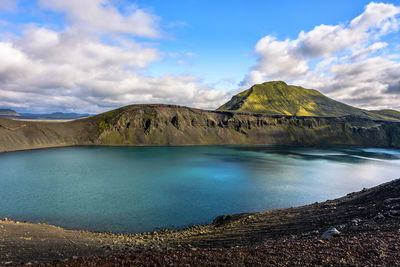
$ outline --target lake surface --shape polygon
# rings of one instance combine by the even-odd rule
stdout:
[[[181,228],[194,224],[210,223],[217,215],[257,211],[301,205],[334,198],[400,177],[400,150],[348,148],[258,147],[254,146],[223,147],[201,146],[197,147],[72,147],[4,153],[0,153],[0,216],[23,221],[46,222],[71,229],[85,229],[97,231],[130,232],[150,231],[160,228]]]

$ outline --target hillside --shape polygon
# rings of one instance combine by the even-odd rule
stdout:
[[[386,119],[391,120],[400,120],[400,112],[395,110],[385,109],[387,110],[371,110],[368,112],[376,114]]]
[[[272,81],[253,86],[249,89],[242,92],[232,97],[230,101],[218,108],[219,111],[237,111],[253,113],[261,113],[269,115],[283,115],[306,116],[312,116],[333,117],[351,115],[365,117],[373,119],[396,120],[400,120],[400,112],[392,111],[369,111],[353,107],[334,100],[325,96],[316,90],[303,88],[298,86],[288,85],[284,82],[280,81]]]
[[[320,146],[333,145],[367,146],[372,147],[393,147],[400,148],[400,123],[352,116],[336,117],[315,117],[271,116],[263,114],[251,114],[223,111],[208,111],[172,105],[133,105],[114,110],[95,116],[68,122],[46,122],[22,121],[0,118],[0,151],[7,151],[49,147],[79,145],[231,145],[235,144],[250,145],[316,145]]]
[[[0,116],[3,117],[17,117],[21,115],[16,112],[16,111],[9,109],[0,109]]]

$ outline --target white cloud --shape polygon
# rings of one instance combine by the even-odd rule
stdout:
[[[308,32],[301,31],[296,39],[288,39],[281,41],[269,35],[261,39],[255,47],[255,52],[258,57],[258,62],[242,83],[246,86],[270,80],[284,80],[288,82],[319,90],[338,100],[364,108],[393,108],[400,109],[400,103],[392,95],[399,92],[398,88],[400,73],[400,66],[393,55],[385,53],[377,54],[384,50],[388,44],[379,40],[385,35],[398,31],[400,8],[390,4],[377,3],[371,2],[360,16],[353,19],[350,23],[341,25],[320,25]]]
[[[203,85],[197,77],[186,75],[181,76],[169,75],[154,77],[146,75],[146,68],[153,62],[161,59],[164,54],[151,44],[141,44],[134,40],[135,36],[160,37],[157,17],[135,7],[126,15],[117,10],[109,1],[74,1],[45,0],[40,2],[42,7],[65,13],[69,21],[64,30],[56,30],[32,24],[26,25],[20,35],[6,35],[0,43],[0,106],[24,108],[35,112],[60,110],[80,112],[99,112],[124,105],[139,103],[170,103],[202,108],[214,108],[227,98],[227,92],[213,90]],[[186,57],[193,56],[189,53]]]
[[[83,30],[97,33],[100,32],[111,34],[130,34],[147,37],[160,37],[160,33],[157,26],[158,17],[141,9],[135,8],[135,6],[130,6],[128,14],[123,14],[108,0],[87,0],[83,1],[79,0],[40,0],[39,5],[44,8],[59,12],[65,13],[67,17],[74,26],[79,25],[80,30]]]
[[[368,47],[364,48],[354,52],[351,58],[353,60],[355,60],[367,57],[367,56],[372,54],[379,50],[384,48],[387,47],[388,44],[385,42],[378,42],[374,43]]]
[[[1,0],[0,3],[0,11],[2,10],[10,12],[16,11],[17,7],[17,5],[16,0]]]

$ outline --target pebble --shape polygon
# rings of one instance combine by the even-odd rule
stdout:
[[[390,208],[393,210],[400,210],[400,204],[395,204],[397,205],[394,205]]]
[[[400,216],[400,210],[391,210],[389,211],[390,215],[395,216]]]
[[[348,224],[344,224],[336,225],[335,228],[339,231],[343,231],[344,229],[350,227],[348,226],[349,222]]]
[[[328,239],[332,237],[340,235],[340,232],[334,227],[332,227],[330,228],[322,234],[321,238],[326,239]]]
[[[385,218],[385,216],[380,213],[373,218],[375,220],[384,220]]]
[[[400,202],[400,197],[396,198],[389,198],[384,200],[385,205],[386,204],[389,204],[395,202]]]
[[[346,226],[349,227],[354,226],[358,226],[361,221],[360,219],[355,219],[351,220],[349,223],[348,222]]]

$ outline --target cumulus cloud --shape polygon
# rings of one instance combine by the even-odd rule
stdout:
[[[279,40],[272,36],[267,36],[258,41],[254,50],[258,58],[257,63],[243,81],[245,86],[270,80],[284,80],[288,82],[319,90],[338,100],[364,108],[393,108],[400,109],[400,104],[392,94],[400,93],[398,89],[400,70],[400,66],[392,54],[378,53],[386,48],[389,44],[379,40],[384,36],[397,31],[399,27],[399,18],[400,8],[391,4],[376,3],[372,2],[366,6],[364,12],[349,23],[338,25],[320,25],[308,32],[301,31],[296,39]]]
[[[44,8],[59,12],[65,13],[70,22],[75,26],[79,25],[80,30],[86,30],[91,32],[100,33],[131,34],[139,36],[150,37],[159,37],[160,33],[157,26],[158,17],[141,9],[137,8],[133,5],[129,6],[127,14],[122,14],[109,0],[87,0],[83,1],[79,0],[40,0],[39,5]]]
[[[146,69],[152,62],[162,59],[163,54],[153,44],[135,42],[135,37],[159,38],[160,34],[156,16],[134,7],[127,13],[123,14],[107,0],[74,1],[47,0],[40,2],[41,7],[66,14],[68,22],[63,30],[55,30],[42,25],[29,24],[24,26],[24,30],[18,35],[8,35],[0,41],[0,106],[20,108],[38,112],[62,110],[80,112],[99,112],[124,105],[139,103],[171,103],[203,108],[214,108],[227,97],[227,92],[213,90],[202,84],[198,78],[190,75],[167,75],[156,77],[146,75]]]
[[[294,52],[295,44],[289,40],[281,41],[277,41],[275,37],[267,36],[263,38],[256,44],[255,51],[259,56],[259,60],[254,70],[250,74],[249,78],[251,83],[255,83],[267,80],[272,80],[280,77],[285,80],[292,77],[299,77],[306,74],[308,70],[307,61],[302,58],[301,56]]]

